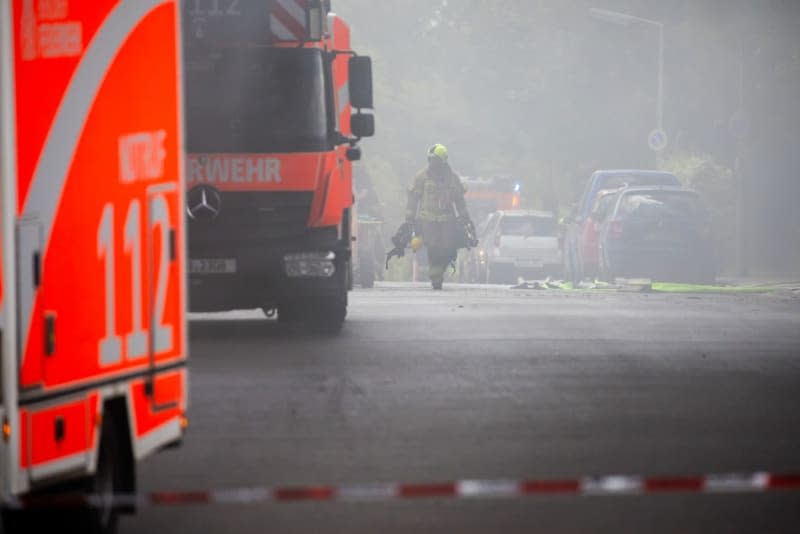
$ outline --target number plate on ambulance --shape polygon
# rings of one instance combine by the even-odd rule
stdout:
[[[220,274],[237,273],[237,263],[236,259],[223,258],[225,259],[190,259],[190,273],[195,274]]]

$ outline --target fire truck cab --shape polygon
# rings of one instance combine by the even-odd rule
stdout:
[[[360,158],[359,140],[374,133],[373,115],[360,112],[373,106],[370,58],[356,55],[350,46],[350,31],[343,19],[331,12],[330,1],[310,0],[197,0],[183,4],[186,85],[188,174],[187,205],[189,228],[190,304],[193,311],[261,308],[270,313],[277,309],[279,321],[303,322],[326,331],[339,331],[346,315],[348,289],[352,286],[352,161]]]
[[[178,0],[11,0],[0,3],[0,244],[2,254],[0,344],[0,496],[6,532],[114,532],[118,514],[133,509],[119,506],[113,495],[135,492],[137,461],[164,447],[180,443],[185,429],[187,403],[184,250],[184,215],[179,20]],[[27,509],[27,503],[65,491],[95,495],[95,505],[59,510]]]

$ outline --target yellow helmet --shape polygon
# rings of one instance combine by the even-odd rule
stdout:
[[[440,144],[433,144],[428,150],[427,155],[429,159],[436,157],[446,162],[448,158],[448,150],[444,145]]]
[[[419,236],[414,236],[411,241],[410,244],[411,249],[416,253],[423,245],[423,241],[421,237]]]

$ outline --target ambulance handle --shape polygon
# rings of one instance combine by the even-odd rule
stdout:
[[[33,283],[34,289],[40,288],[41,278],[41,256],[40,251],[36,250],[33,254],[32,268],[33,272]]]

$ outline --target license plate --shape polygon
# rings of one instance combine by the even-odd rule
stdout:
[[[236,259],[223,258],[225,259],[190,259],[190,273],[195,274],[220,274],[237,273],[237,263]]]

